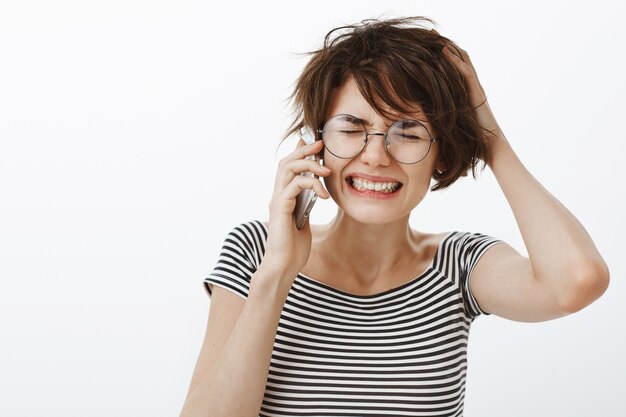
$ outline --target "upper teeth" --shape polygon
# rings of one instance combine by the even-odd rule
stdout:
[[[398,182],[373,182],[360,178],[351,177],[351,180],[353,185],[357,188],[365,189],[375,191],[392,191],[396,189],[399,184]]]

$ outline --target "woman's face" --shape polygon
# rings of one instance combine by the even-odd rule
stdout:
[[[385,224],[409,215],[411,211],[423,199],[429,188],[432,174],[435,168],[442,169],[436,165],[438,151],[437,142],[433,142],[429,152],[425,158],[414,164],[402,164],[391,158],[385,150],[383,136],[369,136],[368,144],[360,154],[350,159],[337,158],[327,150],[324,151],[324,165],[331,169],[332,174],[324,178],[325,185],[333,199],[346,214],[357,221],[368,224]],[[386,132],[391,124],[400,119],[416,119],[422,122],[432,135],[433,131],[431,125],[426,122],[419,106],[404,114],[397,114],[396,120],[388,120],[377,114],[360,93],[355,82],[351,78],[334,91],[327,114],[326,120],[338,114],[348,114],[362,119],[368,132]],[[399,187],[393,192],[362,190],[371,183],[388,183],[387,187],[399,182]],[[352,181],[357,177],[361,178],[356,184]]]

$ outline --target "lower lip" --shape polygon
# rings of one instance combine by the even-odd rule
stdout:
[[[384,200],[391,199],[397,196],[402,186],[401,184],[395,191],[386,193],[371,190],[363,191],[358,190],[352,186],[350,179],[346,179],[346,183],[350,192],[358,196],[373,199],[377,199]]]

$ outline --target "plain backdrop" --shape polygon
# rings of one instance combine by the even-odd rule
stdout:
[[[176,416],[182,406],[204,334],[210,302],[201,282],[215,264],[224,237],[233,226],[252,219],[267,219],[277,161],[293,149],[295,140],[275,150],[291,118],[287,98],[307,58],[297,54],[317,48],[331,28],[369,18],[423,15],[436,20],[438,32],[452,39],[470,54],[495,116],[515,151],[532,174],[583,223],[610,267],[611,285],[602,298],[576,314],[544,323],[519,323],[492,316],[480,316],[471,327],[465,416],[623,416],[626,337],[622,320],[626,314],[624,275],[624,123],[626,10],[622,1],[522,1],[516,2],[406,1],[216,2],[202,1],[12,1],[0,2],[0,416]],[[412,226],[427,233],[456,230],[489,233],[527,254],[512,212],[488,167],[475,180],[469,175],[444,192],[429,193],[410,218]],[[329,222],[336,209],[331,201],[319,201],[312,215],[312,223]]]

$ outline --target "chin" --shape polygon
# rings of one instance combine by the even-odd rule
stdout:
[[[344,216],[348,217],[357,222],[367,225],[384,225],[398,220],[406,216],[406,214],[400,213],[391,213],[387,207],[387,209],[371,207],[361,207],[357,208],[351,208],[343,209]]]

